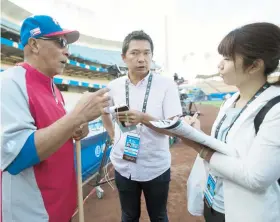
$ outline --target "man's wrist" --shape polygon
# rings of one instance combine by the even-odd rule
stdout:
[[[109,136],[111,140],[114,140],[115,136],[114,133],[109,133]]]
[[[140,116],[140,123],[145,124],[146,123],[147,115],[146,113],[142,113],[141,111]]]
[[[69,113],[64,117],[68,119],[69,123],[72,123],[73,125],[73,131],[75,131],[78,127],[79,129],[81,125],[85,123],[84,117],[83,119],[81,116],[77,115],[73,112]]]

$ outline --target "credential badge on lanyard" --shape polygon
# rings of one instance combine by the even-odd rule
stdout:
[[[128,133],[126,137],[124,151],[123,155],[123,159],[127,160],[135,163],[137,159],[138,153],[140,146],[140,132],[134,132],[136,133],[131,132],[129,133]],[[151,87],[152,80],[153,76],[152,72],[148,78],[148,82],[145,95],[144,100],[142,111],[144,113],[146,112],[147,104]],[[125,87],[126,95],[126,103],[129,108],[129,82],[127,78]]]
[[[204,196],[208,207],[212,207],[215,194],[216,185],[217,181],[218,178],[213,175],[210,172],[208,176],[206,188],[204,192]],[[263,85],[256,93],[247,103],[236,117],[232,123],[229,127],[226,133],[226,135],[224,141],[226,144],[226,141],[228,133],[236,121],[251,103],[263,92],[271,85],[268,83],[267,83]],[[219,123],[216,129],[215,133],[215,137],[217,140],[219,133],[220,129],[223,123],[227,117],[226,114],[225,114]]]

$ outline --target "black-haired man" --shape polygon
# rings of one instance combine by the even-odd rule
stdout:
[[[113,103],[112,105],[127,104],[130,110],[117,113],[116,118],[119,122],[125,122],[132,126],[136,126],[134,130],[129,132],[120,124],[116,124],[114,128],[109,114],[104,114],[103,119],[104,125],[112,139],[114,138],[115,143],[111,155],[111,160],[115,168],[115,181],[118,189],[122,212],[122,221],[127,222],[134,222],[139,221],[141,211],[140,206],[140,199],[143,190],[149,215],[151,222],[168,221],[167,211],[166,207],[167,203],[170,179],[170,173],[171,157],[169,149],[169,137],[154,130],[149,121],[156,119],[166,119],[181,115],[182,111],[177,87],[173,80],[151,72],[150,68],[152,61],[154,46],[152,40],[149,35],[142,31],[134,31],[124,39],[122,51],[122,57],[128,68],[128,75],[117,79],[109,83],[110,93]],[[130,143],[130,148],[126,145]]]

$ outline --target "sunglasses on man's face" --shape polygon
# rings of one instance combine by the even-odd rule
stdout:
[[[69,46],[66,39],[58,37],[39,37],[38,39],[46,40],[55,41],[58,43],[61,48],[69,48]]]

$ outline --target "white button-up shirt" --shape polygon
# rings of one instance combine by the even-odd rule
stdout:
[[[158,133],[143,125],[137,125],[137,131],[140,135],[140,146],[136,163],[131,162],[123,159],[124,150],[126,137],[128,133],[124,133],[120,130],[119,126],[115,121],[115,143],[112,149],[110,157],[115,168],[123,177],[130,178],[135,181],[149,181],[159,176],[171,167],[171,157],[169,147],[169,137],[165,135]],[[148,99],[146,113],[157,119],[167,119],[182,114],[182,110],[177,86],[172,79],[157,74],[153,74],[150,93]],[[129,79],[129,104],[131,110],[137,110],[142,112],[143,104],[147,86],[149,74],[141,81],[137,85],[133,85]],[[126,104],[125,88],[125,84],[128,77],[125,76],[112,81],[108,84],[108,88],[110,88],[110,95],[112,98],[114,105]]]

